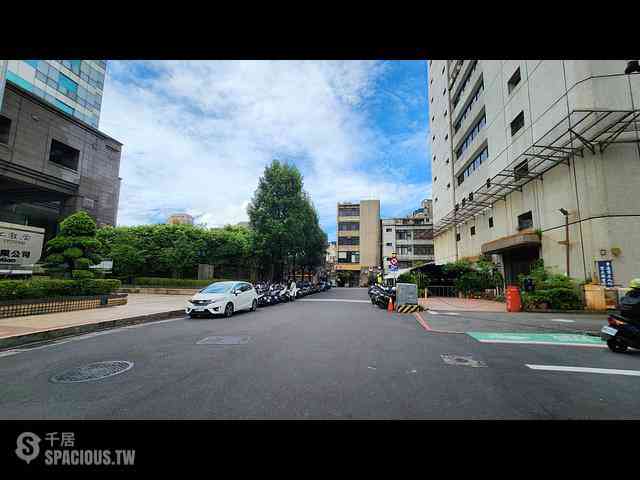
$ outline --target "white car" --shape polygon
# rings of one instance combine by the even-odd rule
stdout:
[[[199,315],[204,315],[211,314],[215,315],[222,314],[230,318],[236,311],[243,310],[247,310],[256,311],[258,303],[258,296],[254,288],[250,283],[235,281],[227,281],[225,282],[215,282],[202,290],[187,301],[185,313],[192,317]]]

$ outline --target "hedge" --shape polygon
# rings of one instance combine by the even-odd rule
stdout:
[[[4,280],[0,281],[0,301],[24,299],[34,299],[69,296],[86,296],[110,294],[115,292],[120,288],[121,284],[120,280],[108,279],[91,279],[73,280],[51,279],[47,280],[39,279],[31,280]]]
[[[205,287],[215,282],[222,281],[227,281],[224,279],[210,279],[206,280],[188,279],[180,279],[156,277],[135,277],[134,282],[135,286],[163,287],[172,288],[192,288]]]

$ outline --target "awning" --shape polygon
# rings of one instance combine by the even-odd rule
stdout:
[[[504,237],[485,243],[481,247],[482,254],[493,254],[500,253],[507,250],[524,247],[533,247],[538,246],[542,243],[537,233],[524,233],[520,234],[512,235]]]
[[[593,154],[598,149],[602,154],[612,143],[638,143],[637,131],[640,109],[632,110],[575,110],[565,117],[501,171],[492,177],[466,197],[434,225],[434,237],[453,227],[458,225],[491,208],[496,201],[503,200],[513,191],[522,191],[522,187],[533,180],[541,177],[548,171],[558,165],[569,165],[569,159],[576,155],[582,157],[586,148]]]

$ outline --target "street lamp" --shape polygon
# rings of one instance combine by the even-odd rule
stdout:
[[[564,243],[566,247],[566,274],[568,278],[570,274],[570,266],[569,243],[569,218],[568,220],[569,212],[565,209],[560,207],[559,211],[564,215],[565,219],[565,241],[560,243]]]

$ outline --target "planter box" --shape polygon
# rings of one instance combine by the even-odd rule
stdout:
[[[5,301],[0,301],[0,318],[9,318],[23,316],[65,312],[122,305],[127,304],[127,294],[118,293],[118,294],[87,296],[78,296],[60,297],[40,299],[28,299]]]

